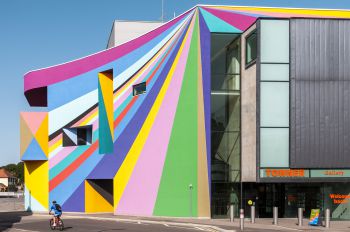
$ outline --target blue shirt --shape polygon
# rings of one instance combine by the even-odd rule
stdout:
[[[53,204],[50,209],[50,211],[54,211],[55,215],[61,214],[62,212],[57,210],[55,205]]]

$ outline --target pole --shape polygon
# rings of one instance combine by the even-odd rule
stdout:
[[[193,217],[192,212],[192,193],[193,185],[191,184],[189,184],[190,199],[190,217]]]
[[[240,209],[240,230],[243,231],[244,229],[244,209]]]
[[[302,226],[303,224],[303,208],[298,208],[298,226]]]
[[[273,209],[273,223],[274,225],[278,225],[278,207],[274,206]]]
[[[330,209],[327,208],[325,212],[325,226],[326,228],[330,228]]]
[[[230,207],[230,222],[233,222],[234,220],[234,206],[231,202]]]
[[[161,17],[163,23],[164,21],[164,0],[162,0],[162,12]]]
[[[255,222],[255,207],[253,204],[251,207],[251,223],[254,224]]]

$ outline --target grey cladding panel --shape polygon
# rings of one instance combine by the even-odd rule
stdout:
[[[291,82],[291,111],[290,120],[291,136],[290,165],[294,168],[350,168],[350,162],[350,20],[314,19],[291,19],[290,27],[291,33],[291,64],[290,68]]]

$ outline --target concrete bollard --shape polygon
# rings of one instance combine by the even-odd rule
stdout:
[[[273,223],[274,225],[278,225],[278,207],[273,207]]]
[[[244,229],[244,209],[240,209],[240,228],[242,232]]]
[[[255,207],[253,204],[251,207],[251,223],[254,224],[255,222]]]
[[[303,224],[303,208],[298,208],[298,226],[302,226]]]
[[[330,209],[327,208],[325,212],[325,226],[326,228],[330,228]]]
[[[234,205],[232,204],[230,204],[230,222],[233,222],[234,220]]]

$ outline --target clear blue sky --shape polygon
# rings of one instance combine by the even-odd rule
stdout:
[[[19,112],[30,110],[23,95],[23,74],[30,70],[53,65],[64,62],[94,53],[105,48],[113,20],[117,19],[132,20],[159,20],[161,15],[161,0],[49,0],[0,0],[0,76],[1,80],[0,89],[1,113],[0,166],[10,163],[15,163],[19,161]],[[350,9],[350,0],[230,0],[207,0],[203,1],[189,0],[164,0],[165,19],[168,20],[173,17],[174,11],[177,15],[197,4],[241,5],[268,6],[301,7]]]

